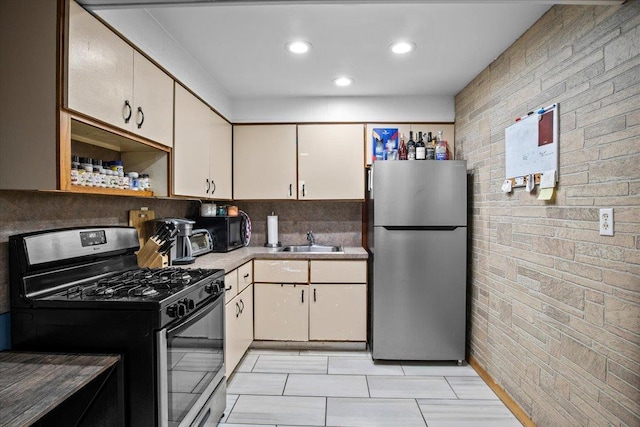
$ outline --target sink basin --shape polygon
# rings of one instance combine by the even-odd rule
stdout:
[[[283,247],[282,252],[308,253],[343,253],[344,251],[343,246],[334,246],[312,245],[292,245]]]

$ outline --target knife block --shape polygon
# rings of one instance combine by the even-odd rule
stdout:
[[[162,255],[156,251],[161,247],[153,239],[149,239],[141,249],[136,253],[138,266],[141,268],[163,268],[168,266],[168,255]]]

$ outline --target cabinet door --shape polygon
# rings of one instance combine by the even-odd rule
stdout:
[[[253,285],[251,285],[243,290],[238,296],[239,300],[240,314],[239,318],[240,322],[239,329],[239,342],[238,342],[240,353],[238,360],[239,361],[243,356],[252,343],[254,335],[254,315],[253,317],[254,304]]]
[[[232,126],[226,121],[214,112],[210,111],[211,140],[210,163],[210,176],[211,184],[208,197],[218,199],[232,200]]]
[[[134,67],[133,104],[134,112],[131,120],[134,124],[133,132],[167,146],[173,146],[173,80],[165,73],[142,55],[135,50],[134,55]]]
[[[226,377],[230,376],[250,345],[253,339],[253,289],[251,285],[241,293],[227,303],[225,307],[225,363]]]
[[[303,285],[260,283],[255,283],[254,288],[254,336],[256,340],[308,341],[308,331],[309,285]]]
[[[133,119],[133,48],[86,11],[74,2],[70,2],[67,107],[90,116],[114,126],[127,130],[132,130]],[[130,108],[125,106],[125,102],[129,103]],[[131,120],[125,120],[131,114]]]
[[[314,284],[310,286],[309,327],[309,340],[362,341],[366,341],[366,284]]]
[[[346,124],[344,125],[298,125],[298,183],[299,199],[311,200],[332,199],[364,199],[364,126],[359,124]]]
[[[209,179],[209,162],[211,111],[207,106],[180,85],[175,84],[175,127],[173,179],[173,193],[177,195],[200,197],[207,197],[207,189],[211,187]]]
[[[235,125],[233,129],[233,159],[234,199],[246,200],[257,199],[296,199],[296,125]]]

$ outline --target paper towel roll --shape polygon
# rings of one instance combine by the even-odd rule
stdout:
[[[267,231],[268,235],[267,238],[267,242],[269,246],[278,246],[278,216],[274,215],[269,215],[267,218]]]

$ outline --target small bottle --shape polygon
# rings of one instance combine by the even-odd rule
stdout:
[[[442,138],[442,131],[438,131],[437,142],[436,141],[435,154],[435,159],[438,160],[447,160],[447,146],[446,142]]]
[[[141,180],[140,189],[143,191],[150,191],[150,184],[149,175],[147,174],[142,174],[141,176]]]
[[[72,160],[72,162],[70,174],[70,184],[73,185],[79,185],[79,163],[77,162],[74,163]]]
[[[418,140],[416,143],[416,160],[425,160],[426,158],[426,146],[423,139],[423,133],[420,131],[418,135]]]
[[[138,191],[140,190],[139,175],[137,172],[130,172],[128,173],[129,181],[129,189],[131,190]]]
[[[435,158],[435,150],[434,143],[432,135],[432,132],[428,132],[427,136],[426,149],[426,159],[429,160],[434,160]]]
[[[404,134],[401,134],[400,139],[400,143],[398,151],[398,159],[401,160],[407,160],[408,158],[407,147],[404,140]]]
[[[85,186],[92,187],[94,186],[94,181],[93,166],[88,165],[84,165],[84,171],[83,178],[84,176],[84,181],[83,181]]]
[[[407,144],[407,156],[408,160],[416,160],[416,145],[414,140],[413,139],[413,133],[414,132],[410,131],[410,136],[409,140]]]

